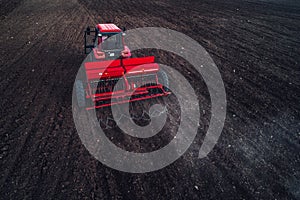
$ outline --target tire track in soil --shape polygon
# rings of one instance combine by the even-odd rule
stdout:
[[[42,40],[46,38],[49,33],[50,29],[51,30],[61,22],[59,21],[65,17],[63,16],[60,17],[60,18],[43,33],[41,34],[40,38],[36,40],[36,42],[32,44],[29,48],[24,48],[26,49],[24,52],[24,53],[18,55],[12,60],[10,60],[11,64],[6,64],[5,66],[1,66],[1,73],[13,74],[7,72],[12,72],[9,70],[14,69],[15,71],[15,68],[11,66],[16,65],[18,65],[22,59],[26,60],[25,56],[26,57],[28,58],[28,57],[32,56],[31,51],[40,51],[40,48],[38,48],[38,44],[39,46],[41,42],[42,44]],[[12,80],[15,77],[11,77]],[[2,86],[2,83],[3,81],[0,82]]]
[[[37,80],[39,81],[35,83],[35,87],[33,87],[31,91],[35,91],[33,92],[27,92],[27,94],[34,94],[34,96],[32,100],[30,100],[32,104],[33,103],[36,97],[36,95],[40,92],[37,92],[41,90],[40,85],[42,85],[42,80],[45,80],[45,77],[47,77],[49,72],[44,71],[40,74],[44,74],[44,78],[40,79]],[[9,88],[9,91],[4,91],[8,96],[14,96],[14,94],[17,94],[21,96],[27,96],[25,95],[21,95],[22,93],[22,82],[16,82],[18,83],[13,86],[17,86],[15,88],[5,87],[8,90]],[[36,48],[34,52],[29,53],[31,57],[32,56],[37,55],[37,56],[40,55],[39,49],[43,49],[43,45],[41,44],[39,44],[37,50]],[[23,69],[22,74],[26,76],[27,77],[33,77],[28,73],[33,73],[29,70],[23,67]],[[6,114],[9,115],[16,114],[18,113],[10,112],[8,110]],[[23,106],[21,103],[21,105],[19,104],[20,109],[18,110],[22,110]],[[53,67],[51,66],[47,68],[51,70]],[[22,64],[22,60],[18,63],[21,65]],[[27,56],[26,58],[25,56],[24,60],[28,60]],[[14,77],[14,79],[19,79],[19,77]],[[4,100],[3,104],[5,105],[6,103]],[[48,69],[45,67],[43,67],[43,69]],[[30,111],[28,108],[29,113],[26,114],[30,114]],[[30,109],[30,104],[28,106]],[[16,106],[17,104],[13,105]],[[7,120],[6,123],[8,124]],[[33,106],[32,106],[33,108],[35,107]],[[10,127],[6,128],[9,129],[9,128]],[[46,33],[45,36],[47,35]],[[52,72],[54,71],[53,69]],[[7,106],[2,106],[5,107]],[[12,119],[14,118],[13,116]]]
[[[30,114],[35,115],[35,113],[39,116],[41,115],[41,111],[45,111],[45,107],[49,102],[49,98],[46,96],[42,97],[43,98],[42,102],[44,102],[47,104],[43,104],[41,108],[38,103],[38,105],[33,105],[35,104],[35,100],[37,101],[41,98],[41,95],[37,95],[40,93],[38,92],[41,88],[40,87],[41,84],[37,84],[33,91],[35,91],[30,94],[34,94],[32,99],[28,98],[30,99],[28,103],[25,107],[27,107],[28,108],[22,112],[25,112],[20,114],[17,112],[10,112],[8,109],[6,115],[10,115],[15,114],[18,116],[11,118],[13,119],[16,118],[20,119],[20,115],[25,117],[25,114]],[[20,148],[18,152],[14,154],[15,156],[12,162],[13,166],[16,160],[19,156],[25,143],[26,143],[27,139],[29,136],[29,134],[25,134],[32,131],[34,132],[33,128],[34,126],[32,127],[26,127],[26,129],[30,129],[21,137],[21,144]],[[12,130],[9,136],[9,137],[13,137],[10,139],[17,139],[12,136],[17,134],[21,131],[18,129],[22,129],[22,127],[17,127],[14,131],[10,126],[10,125],[14,123],[13,121],[9,122],[10,121],[6,121],[5,124],[6,125],[5,129],[10,130],[8,129]],[[18,110],[21,110],[21,113],[23,108],[23,104],[14,104],[13,108],[14,107],[18,105],[19,106]],[[40,119],[40,117],[33,119],[34,121],[30,123],[29,121],[29,124],[36,124]],[[22,120],[26,121],[26,117],[25,119],[23,118]],[[23,122],[24,125],[27,122]],[[51,95],[51,91],[53,88],[53,86],[50,92]],[[47,76],[47,74],[44,75]]]
[[[0,22],[2,27],[1,32],[1,41],[3,44],[1,48],[3,58],[1,60],[1,68],[8,65],[20,56],[21,56],[33,45],[38,42],[40,37],[44,35],[49,33],[52,24],[59,21],[61,19],[58,17],[68,14],[68,9],[70,9],[70,5],[67,3],[64,4],[60,3],[61,6],[55,5],[55,1],[52,1],[53,4],[49,5],[49,1],[44,1],[42,2],[34,0],[26,0],[21,7],[19,7],[10,14],[14,17],[10,17],[5,20]]]
[[[18,153],[14,154],[13,153],[14,157],[12,160],[11,165],[6,166],[8,170],[1,182],[5,182],[5,181],[12,170],[17,171],[19,170],[14,170],[16,166],[16,160],[20,158],[20,154],[22,151],[22,153],[26,152],[26,148],[32,151],[36,151],[37,148],[32,148],[32,146],[27,146],[35,143],[35,141],[40,142],[36,145],[39,146],[42,141],[47,141],[47,138],[41,138],[41,135],[35,135],[37,134],[35,133],[39,131],[33,131],[29,130],[30,134],[31,132],[31,137],[28,137],[28,135],[23,138],[19,144],[21,144],[21,148],[19,149]],[[44,100],[41,100],[41,105],[40,110],[35,110],[37,111],[32,113],[34,116],[34,113],[39,113],[35,118],[35,122],[32,122],[32,126],[31,129],[35,129],[37,122],[45,116],[47,115],[46,109],[45,105],[49,105],[50,101],[48,97],[44,95]],[[40,46],[37,50],[32,53],[30,53],[30,56],[38,55],[40,54],[39,49],[43,49],[44,44],[40,44],[39,46]],[[52,72],[55,71],[53,67],[55,67],[55,65],[57,69],[60,69],[56,66],[61,64],[57,63],[53,63],[55,64],[52,66],[47,65],[44,69],[52,69]],[[36,83],[36,87],[33,88],[33,92],[35,90],[41,90],[41,88],[39,88],[41,82],[44,78],[42,79],[38,79],[40,83]],[[43,77],[47,77],[48,73],[44,71],[42,74],[45,76]],[[56,26],[60,23],[58,22],[51,27],[54,27]],[[24,60],[28,58],[26,54],[23,58]],[[44,37],[49,36],[49,34],[45,34]],[[57,106],[53,105],[53,110]],[[17,87],[17,88],[22,85],[20,83]],[[76,13],[74,11],[73,15],[74,17]],[[54,88],[52,83],[52,87],[51,91]],[[17,91],[11,90],[9,91],[13,91],[13,93]],[[38,97],[37,99],[33,100],[39,101]],[[32,105],[33,109],[36,106]],[[52,129],[53,130],[53,126],[50,130],[50,133]],[[51,92],[50,91],[49,96],[51,96]],[[65,17],[69,18],[66,14]],[[40,131],[43,132],[44,128]],[[26,71],[25,68],[23,71],[27,72]],[[72,122],[68,123],[72,125]],[[55,123],[52,125],[54,126],[56,125]],[[61,18],[57,20],[60,20],[64,17]],[[22,62],[20,58],[20,63]],[[47,126],[44,127],[47,128]],[[68,40],[71,41],[73,40]],[[29,114],[31,113],[26,113]],[[28,178],[30,177],[29,175]],[[26,186],[26,181],[25,184]]]
[[[48,72],[44,70],[52,70],[54,73],[53,66],[60,65],[62,64],[58,63],[53,63],[51,67],[41,65],[38,63],[34,63],[32,64],[30,60],[28,63],[29,66],[31,64],[42,68],[35,69],[40,73],[47,73],[40,79],[37,80],[39,81],[35,83],[37,87],[33,87],[32,90],[34,91],[39,89],[37,85],[39,85],[46,79],[44,78],[48,76]],[[13,94],[22,94],[22,82],[15,82],[18,84],[14,84],[15,88],[10,88],[8,84],[7,85],[1,84],[3,87],[4,92],[9,96],[13,96]],[[22,71],[16,74],[19,75],[12,78],[15,80],[19,80],[21,75],[27,77],[29,83],[31,77],[34,81],[35,77],[35,76],[30,75],[33,74],[32,71],[27,69],[21,64],[25,63],[21,61],[16,63],[16,65],[22,66]],[[48,44],[44,44],[40,43],[41,44],[38,44],[36,50],[35,48],[33,52],[28,51],[30,55],[36,57],[42,56],[41,59],[46,60],[53,59],[44,54],[44,55],[41,54],[40,49],[44,49],[44,46],[48,46]],[[15,68],[9,71],[9,74],[15,74],[11,72],[16,69]],[[24,58],[25,62],[27,62],[28,58]],[[47,37],[52,37],[47,34],[43,37],[49,36]],[[42,63],[45,64],[49,64],[48,60],[47,63]],[[20,91],[15,91],[17,89]]]
[[[1,6],[0,11],[0,20],[4,20],[6,18],[10,16],[8,14],[10,13],[15,9],[21,6],[24,0],[1,0],[0,2]]]

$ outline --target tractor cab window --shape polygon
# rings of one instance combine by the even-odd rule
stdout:
[[[98,37],[101,37],[100,41],[101,49],[105,51],[106,50],[112,50],[119,49],[123,49],[122,36],[122,34],[109,34],[100,36]]]

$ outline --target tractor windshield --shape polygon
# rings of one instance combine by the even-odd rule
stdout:
[[[115,34],[111,35],[103,35],[102,37],[102,41],[101,46],[103,50],[112,50],[123,49],[122,36],[122,34]]]

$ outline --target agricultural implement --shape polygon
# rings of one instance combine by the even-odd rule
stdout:
[[[123,103],[137,101],[169,95],[168,87],[169,83],[167,74],[163,71],[155,61],[155,57],[151,56],[147,57],[133,58],[132,59],[130,49],[125,45],[124,41],[125,29],[122,30],[114,24],[99,24],[94,28],[92,29],[88,27],[85,32],[84,38],[85,42],[85,53],[88,54],[88,61],[84,63],[84,78],[75,81],[75,85],[77,101],[79,107],[89,109],[99,108]],[[92,37],[92,44],[88,44],[88,37]]]

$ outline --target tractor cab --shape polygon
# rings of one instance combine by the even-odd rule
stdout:
[[[114,24],[99,24],[93,29],[95,30],[90,30],[89,26],[85,32],[85,52],[86,54],[91,52],[92,50],[93,54],[93,55],[96,60],[113,60],[119,58],[127,58],[131,56],[129,48],[125,46],[123,38],[124,32]],[[87,45],[88,41],[88,40],[87,36],[91,35],[92,33],[92,40],[90,45]]]

